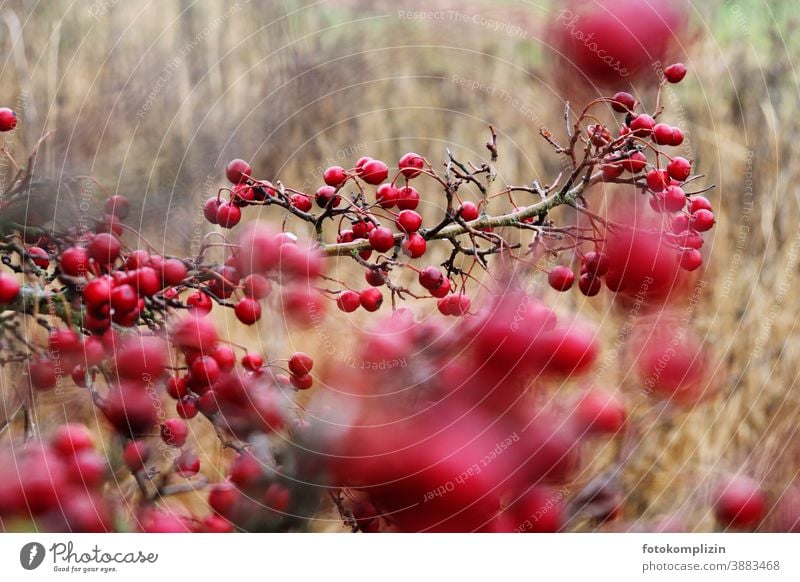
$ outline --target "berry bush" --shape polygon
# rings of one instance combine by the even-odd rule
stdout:
[[[702,350],[688,330],[646,316],[631,333],[637,349],[612,364],[631,368],[646,394],[630,394],[592,380],[603,346],[593,328],[545,303],[560,291],[650,313],[687,302],[693,273],[702,267],[704,236],[714,225],[714,213],[692,161],[673,154],[685,131],[662,122],[662,87],[683,80],[687,68],[677,63],[662,71],[650,109],[625,91],[593,100],[580,110],[564,109],[565,130],[539,132],[565,169],[548,184],[500,185],[496,168],[502,147],[490,126],[484,161],[463,161],[448,151],[442,164],[410,151],[391,164],[364,156],[350,167],[327,167],[317,190],[310,193],[264,177],[244,159],[231,160],[224,171],[229,184],[202,204],[203,217],[218,229],[208,234],[195,257],[164,256],[126,221],[132,206],[126,197],[109,192],[91,224],[53,225],[33,211],[15,212],[27,203],[38,146],[24,165],[7,155],[17,171],[0,198],[2,272],[0,280],[2,363],[15,374],[0,443],[0,521],[5,530],[183,532],[290,531],[312,528],[333,511],[351,531],[492,531],[551,532],[585,528],[636,517],[640,508],[628,507],[620,470],[633,457],[647,416],[632,418],[627,407],[636,397],[676,411],[711,396]],[[225,321],[251,327],[271,313],[298,330],[323,324],[331,309],[364,313],[365,329],[351,329],[361,366],[349,366],[335,359],[319,361],[294,348],[270,355],[229,341]],[[766,494],[744,474],[722,482],[708,501],[721,528],[753,529],[765,520]],[[38,423],[37,402],[69,382],[99,417],[100,432],[76,422]],[[224,450],[222,479],[205,470],[197,435],[214,435]],[[17,121],[11,109],[0,109],[0,130],[13,131]],[[352,263],[341,279],[330,274],[332,260]],[[257,206],[276,220],[259,223],[247,215]],[[435,315],[421,320],[416,307],[435,303]],[[527,285],[544,281],[554,293]]]

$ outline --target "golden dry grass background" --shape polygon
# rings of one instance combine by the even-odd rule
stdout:
[[[544,35],[556,8],[548,3],[434,0],[397,3],[381,0],[192,2],[188,0],[69,2],[0,1],[0,103],[14,107],[21,115],[20,130],[4,137],[7,146],[20,151],[30,147],[43,131],[55,131],[36,170],[50,176],[88,174],[134,201],[139,225],[153,244],[175,254],[191,250],[203,232],[198,203],[221,185],[225,160],[237,156],[251,160],[257,174],[305,189],[316,188],[326,164],[351,162],[365,153],[391,161],[409,149],[441,161],[447,146],[466,157],[481,158],[488,122],[500,129],[500,181],[511,183],[553,180],[560,163],[537,134],[541,122],[559,132],[564,84]],[[798,80],[794,65],[800,54],[795,1],[715,0],[685,5],[691,23],[677,54],[691,70],[686,81],[669,92],[667,119],[688,129],[692,157],[717,189],[711,194],[719,222],[705,248],[707,265],[701,296],[691,315],[708,351],[719,396],[690,412],[659,416],[625,475],[632,513],[653,517],[676,512],[690,515],[695,528],[708,529],[706,496],[715,476],[744,467],[776,496],[797,477],[799,400],[797,323],[800,295],[796,292],[799,240]],[[471,22],[406,18],[400,12],[423,9],[475,14],[520,27],[520,34],[505,34]],[[577,297],[557,297],[560,308],[571,306],[601,323],[607,338],[612,340],[621,315],[604,298],[588,304]],[[274,323],[238,341],[261,342],[273,357],[286,357],[284,332]],[[634,380],[621,369],[604,376],[603,382],[624,383],[631,407],[648,414]],[[319,330],[294,338],[299,346],[320,345],[326,338]],[[473,81],[485,84],[475,90],[463,87]]]

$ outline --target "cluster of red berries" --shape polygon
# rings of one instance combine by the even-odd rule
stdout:
[[[685,138],[682,129],[663,123],[656,123],[655,116],[636,112],[638,103],[630,93],[619,92],[607,100],[614,111],[627,115],[615,138],[608,128],[600,124],[591,125],[587,130],[598,151],[612,150],[605,154],[601,167],[603,178],[612,183],[627,171],[633,178],[633,182],[649,196],[650,207],[663,218],[659,227],[663,232],[664,242],[677,252],[671,253],[677,266],[686,271],[694,271],[702,265],[703,259],[700,250],[704,242],[702,234],[713,227],[715,220],[710,202],[702,195],[688,195],[684,189],[692,174],[692,163],[681,156],[669,156],[656,146],[679,146]],[[624,256],[618,262],[613,253],[607,253],[599,248],[582,256],[579,283],[580,291],[587,296],[597,295],[601,288],[601,278],[605,278],[608,288],[616,293],[626,286],[625,270],[629,268],[630,256]],[[560,291],[571,289],[575,278],[571,268],[560,265],[552,268],[547,279],[551,287]],[[679,83],[686,76],[686,67],[680,62],[664,69],[665,80],[671,83]],[[653,152],[654,162],[648,159],[648,152]]]
[[[0,451],[0,516],[6,525],[33,521],[38,529],[48,531],[99,532],[114,531],[114,500],[104,488],[110,473],[107,459],[96,451],[92,435],[86,426],[78,424],[63,424],[55,429],[46,441],[36,441],[5,447]]]

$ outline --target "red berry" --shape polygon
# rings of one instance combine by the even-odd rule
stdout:
[[[8,304],[14,301],[19,295],[21,287],[17,279],[10,275],[4,273],[0,273],[0,304]]]
[[[295,352],[290,358],[288,362],[288,368],[293,375],[305,375],[310,373],[313,367],[313,359],[307,354],[303,352]]]
[[[687,271],[693,271],[699,268],[702,264],[702,256],[699,250],[691,248],[686,248],[682,253],[680,259],[680,264],[681,268]]]
[[[592,434],[614,434],[622,430],[626,419],[626,411],[621,402],[612,394],[597,390],[591,390],[584,395],[578,403],[575,411],[575,415],[580,424],[580,429]]]
[[[623,169],[633,173],[639,173],[646,165],[646,156],[642,153],[637,151],[631,154],[630,157],[619,162]]]
[[[715,221],[713,212],[702,208],[692,213],[690,220],[690,227],[699,232],[704,232],[710,230],[713,226]]]
[[[402,174],[408,179],[412,179],[418,176],[424,167],[424,159],[419,155],[412,152],[408,152],[401,157],[398,163],[398,166]]]
[[[336,193],[336,189],[331,186],[322,186],[315,192],[315,201],[320,208],[334,207],[332,208],[338,207],[341,201],[341,196]]]
[[[268,279],[258,274],[252,274],[247,276],[242,283],[243,290],[246,296],[256,299],[264,299],[271,293],[272,285]]]
[[[619,177],[623,173],[625,169],[621,164],[617,163],[604,163],[601,167],[602,174],[604,180],[612,180]]]
[[[347,313],[355,311],[360,305],[360,299],[359,294],[354,291],[348,290],[343,290],[337,298],[337,305],[339,309]]]
[[[683,63],[677,63],[670,65],[664,69],[664,75],[668,82],[673,83],[679,83],[686,76],[687,70]]]
[[[188,427],[185,421],[181,419],[168,419],[161,425],[161,438],[168,445],[179,448],[185,444],[189,431]]]
[[[328,186],[338,188],[346,181],[347,177],[345,169],[339,166],[331,166],[324,171],[323,175],[323,179]]]
[[[190,317],[181,321],[173,328],[171,341],[178,347],[193,349],[208,353],[212,353],[218,341],[218,336],[213,323],[204,318]]]
[[[689,229],[689,217],[684,214],[679,214],[673,218],[671,226],[672,233],[679,234],[684,232]]]
[[[123,451],[123,459],[128,469],[133,472],[137,472],[143,469],[150,455],[150,448],[148,444],[143,441],[130,441],[125,447]]]
[[[646,174],[646,181],[649,189],[655,192],[661,192],[667,187],[670,181],[667,172],[664,170],[653,169]]]
[[[583,264],[585,267],[587,273],[592,274],[596,277],[602,277],[608,272],[608,259],[605,253],[592,251],[585,254],[583,258]]]
[[[386,281],[388,274],[385,270],[379,269],[367,268],[365,271],[365,279],[368,284],[372,286],[378,287],[384,285]]]
[[[204,216],[209,223],[217,225],[217,214],[219,207],[222,203],[222,201],[216,197],[212,197],[205,202],[203,206],[203,212]]]
[[[235,366],[236,360],[236,356],[232,348],[226,345],[219,345],[213,352],[212,356],[217,362],[222,372],[230,372]]]
[[[684,190],[678,186],[669,186],[665,191],[663,200],[665,209],[669,212],[674,213],[682,211],[686,204],[686,196]]]
[[[477,205],[469,201],[464,201],[459,207],[457,212],[460,217],[465,221],[469,222],[475,220],[479,217],[479,211]]]
[[[128,216],[130,209],[130,203],[127,197],[120,195],[113,195],[106,200],[104,210],[106,214],[115,216],[120,219],[124,219]]]
[[[403,240],[401,244],[401,248],[402,252],[411,258],[418,258],[424,255],[427,245],[426,240],[419,233],[412,233]]]
[[[17,119],[16,115],[12,109],[4,107],[0,109],[0,132],[7,132],[12,130],[16,127],[17,123]]]
[[[376,191],[376,199],[378,204],[383,208],[391,208],[395,206],[399,193],[398,189],[392,183],[384,183],[379,186]]]
[[[302,194],[295,193],[291,195],[290,199],[291,205],[303,212],[308,212],[311,210],[312,206],[311,200],[309,196]]]
[[[551,287],[559,291],[566,291],[570,289],[574,282],[574,273],[570,268],[562,265],[554,266],[548,275],[548,282]]]
[[[188,388],[186,380],[184,377],[176,376],[172,376],[167,380],[166,389],[167,393],[174,399],[179,399],[188,394]]]
[[[58,380],[53,362],[47,358],[39,358],[29,362],[29,378],[32,386],[36,389],[42,391],[46,391],[54,388]]]
[[[682,157],[679,156],[672,159],[672,161],[668,164],[667,169],[670,177],[680,182],[684,181],[691,175],[691,165],[689,161]]]
[[[237,302],[234,309],[237,318],[243,323],[247,325],[251,325],[258,321],[261,317],[261,306],[257,300],[248,297],[244,297]]]
[[[439,287],[444,282],[444,276],[438,268],[434,266],[428,266],[420,271],[418,279],[421,286],[429,290]]]
[[[440,285],[436,287],[429,290],[432,296],[437,298],[441,298],[446,296],[450,292],[451,288],[451,281],[447,278],[443,278],[443,279]]]
[[[220,515],[225,516],[229,515],[240,496],[238,489],[230,482],[224,481],[213,485],[210,489],[208,497],[208,504],[211,509]]]
[[[360,158],[359,158],[356,163],[355,168],[360,171],[366,163],[374,159],[368,156],[364,156]]]
[[[362,307],[369,312],[374,312],[379,309],[383,301],[383,297],[379,289],[374,287],[370,287],[360,292],[360,302]]]
[[[224,228],[232,228],[240,222],[242,215],[241,209],[233,203],[227,202],[223,202],[219,204],[216,215],[216,224],[218,224]]]
[[[139,297],[135,290],[128,283],[114,287],[111,292],[110,299],[111,305],[115,312],[128,313],[137,308],[139,300]]]
[[[369,237],[369,241],[372,248],[378,252],[386,252],[394,247],[394,236],[390,230],[384,227],[377,227],[370,232]]]
[[[652,131],[655,125],[655,120],[650,116],[646,114],[641,114],[632,119],[629,125],[634,134],[641,137],[649,135]]]
[[[197,397],[193,395],[187,395],[179,400],[176,405],[176,411],[179,416],[184,419],[191,419],[197,416],[198,412],[197,401]]]
[[[420,200],[420,196],[417,190],[409,185],[398,190],[396,202],[397,206],[400,210],[414,210],[418,207]]]
[[[254,352],[250,352],[243,356],[242,361],[242,366],[246,369],[250,371],[255,371],[259,369],[263,366],[263,357],[259,354]]]
[[[173,258],[165,260],[161,269],[164,283],[168,286],[176,286],[183,282],[187,275],[188,271],[184,262],[178,259]]]
[[[113,286],[113,281],[108,277],[104,276],[93,279],[84,286],[83,293],[84,300],[88,307],[93,310],[97,310],[101,306],[110,302],[110,297]]]
[[[755,528],[764,517],[766,506],[765,496],[757,482],[749,478],[740,476],[729,480],[718,487],[715,497],[714,511],[717,519],[722,526],[746,529]]]
[[[73,277],[83,276],[89,268],[89,253],[84,247],[68,247],[61,255],[59,262],[60,269],[65,275]]]
[[[89,256],[100,264],[105,265],[112,263],[119,255],[121,247],[119,240],[113,234],[105,233],[101,233],[96,235],[88,247]]]
[[[712,206],[709,200],[702,196],[695,196],[690,199],[690,212],[693,213],[699,210],[704,209],[712,212]]]
[[[190,450],[186,450],[181,453],[175,462],[175,468],[178,475],[185,478],[191,477],[197,474],[200,469],[200,461],[197,454]]]
[[[362,176],[364,181],[372,185],[377,185],[382,183],[388,176],[388,166],[383,162],[375,159],[367,161],[361,168]]]
[[[684,135],[681,129],[673,126],[672,131],[672,139],[670,145],[674,146],[678,146],[682,144],[684,140]]]
[[[659,145],[672,145],[673,137],[673,127],[663,123],[658,123],[653,128],[653,141]]]
[[[213,306],[212,299],[207,294],[200,291],[195,291],[187,297],[186,304],[192,314],[199,316],[207,315],[211,310]]]
[[[43,269],[47,269],[49,265],[50,261],[50,257],[46,250],[36,246],[34,246],[27,249],[27,253],[36,266]]]
[[[368,237],[369,233],[375,228],[375,224],[369,220],[364,220],[352,223],[352,230],[354,238],[363,239]]]
[[[409,233],[417,232],[421,226],[422,222],[422,217],[416,212],[412,210],[402,210],[399,214],[396,220],[396,225],[402,232]]]
[[[635,108],[636,102],[633,96],[626,92],[617,92],[612,98],[612,108],[619,113],[624,113],[631,111]]]
[[[307,374],[303,375],[291,375],[290,380],[291,384],[298,390],[305,390],[310,388],[313,384],[313,379],[311,375]]]
[[[579,279],[579,289],[584,295],[589,297],[597,295],[601,288],[601,282],[600,278],[588,273],[582,274]]]
[[[220,368],[218,362],[211,356],[201,356],[192,362],[190,366],[191,376],[193,380],[204,386],[209,386],[218,380],[221,374]]]
[[[229,162],[226,167],[226,177],[231,183],[236,184],[246,182],[252,171],[250,165],[242,159],[234,159]]]
[[[58,427],[50,438],[51,445],[57,453],[64,457],[74,456],[78,452],[86,450],[91,450],[93,447],[93,439],[90,431],[84,424],[70,423]]]

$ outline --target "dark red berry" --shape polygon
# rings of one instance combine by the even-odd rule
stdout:
[[[313,359],[307,354],[303,352],[296,352],[289,358],[288,365],[290,372],[294,375],[302,375],[309,374],[313,367]]]
[[[612,98],[612,108],[619,113],[624,113],[631,111],[635,108],[636,102],[633,96],[626,92],[617,92]]]
[[[685,76],[687,72],[687,69],[683,63],[676,63],[671,65],[670,65],[664,69],[664,75],[668,82],[673,83],[679,83]]]
[[[226,167],[226,177],[231,183],[236,184],[246,182],[252,171],[250,165],[242,159],[234,159],[229,162]]]

